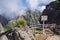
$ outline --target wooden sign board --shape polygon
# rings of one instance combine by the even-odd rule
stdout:
[[[48,17],[49,16],[44,15],[42,16],[41,17],[41,21],[47,21]]]

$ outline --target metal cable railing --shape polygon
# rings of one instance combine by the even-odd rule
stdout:
[[[48,28],[49,29],[53,32],[56,33],[60,33],[60,25],[52,24],[45,24],[44,27],[44,29]],[[36,25],[32,25],[30,26],[31,28],[37,30],[35,29],[43,30],[43,24],[40,24]]]

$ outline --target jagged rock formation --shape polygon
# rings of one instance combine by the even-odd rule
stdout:
[[[60,28],[59,27],[60,27],[60,2],[55,1],[51,2],[50,4],[46,5],[46,9],[43,11],[42,15],[40,16],[39,20],[42,25],[43,22],[41,21],[41,17],[42,15],[47,15],[48,16],[48,20],[47,21],[45,21],[45,24],[53,24],[53,23],[59,25],[59,26],[56,26],[57,28],[53,28],[53,30],[52,31],[55,33],[58,34],[60,33]],[[57,32],[57,31],[59,31]],[[58,29],[57,28],[58,28]],[[57,30],[56,29],[57,29]]]
[[[46,5],[46,9],[43,11],[42,15],[47,15],[48,16],[48,20],[45,22],[49,24],[53,23],[57,23],[55,24],[60,25],[60,2],[55,1],[53,2],[49,3],[51,4]],[[41,21],[41,16],[39,21],[41,22],[39,23],[43,23]]]
[[[25,29],[21,28],[23,29],[21,29],[16,27],[14,28],[13,29],[1,34],[0,33],[0,38],[2,35],[6,35],[8,39],[9,40],[34,40],[34,37],[31,30],[27,29],[29,30]]]

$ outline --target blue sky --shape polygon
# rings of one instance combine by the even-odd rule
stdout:
[[[28,7],[29,4],[25,1],[27,0],[22,0],[21,3],[23,7]]]
[[[45,5],[49,4],[51,2],[56,0],[0,0],[0,15],[4,15],[4,16],[12,19],[13,18],[19,15],[20,15],[24,14],[25,10],[25,9],[29,8],[33,10],[33,9],[37,9],[41,11],[42,12],[44,8],[45,10]]]

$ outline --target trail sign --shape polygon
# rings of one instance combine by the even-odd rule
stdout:
[[[46,20],[47,22],[48,16],[47,15],[43,15],[42,17],[41,15],[41,21],[43,21],[43,34],[45,34],[45,28],[44,30],[45,22]]]
[[[47,21],[48,16],[47,15],[43,15],[42,17],[41,15],[41,21]]]

